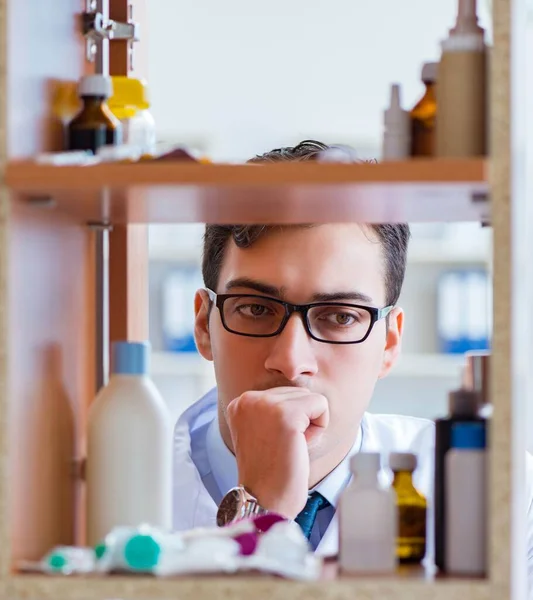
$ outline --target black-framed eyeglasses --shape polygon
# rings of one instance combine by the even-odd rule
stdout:
[[[333,344],[354,344],[364,342],[368,337],[374,325],[389,314],[395,306],[390,305],[383,308],[378,308],[342,302],[319,302],[302,305],[293,304],[267,296],[251,294],[218,294],[206,287],[209,298],[219,310],[224,328],[229,332],[242,336],[262,338],[273,337],[281,333],[293,313],[300,313],[307,334],[316,341]]]

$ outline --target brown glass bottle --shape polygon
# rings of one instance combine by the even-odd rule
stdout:
[[[390,467],[394,474],[392,487],[396,490],[398,513],[398,524],[396,550],[397,558],[401,564],[419,564],[426,554],[426,523],[427,501],[416,489],[413,484],[412,475],[417,465],[417,460],[415,455],[408,453],[392,453],[390,457]]]
[[[116,145],[122,143],[122,127],[120,122],[113,114],[105,102],[112,95],[112,83],[109,77],[98,75],[92,75],[81,78],[78,93],[83,103],[82,109],[70,123],[68,127],[68,150],[89,150],[95,153],[102,145]]]
[[[411,156],[416,157],[432,157],[435,155],[437,102],[436,95],[437,63],[427,63],[423,65],[422,74],[422,80],[426,88],[423,96],[410,112],[411,128]]]

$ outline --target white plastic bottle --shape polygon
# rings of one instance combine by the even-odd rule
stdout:
[[[140,108],[137,112],[135,116],[130,119],[128,133],[128,143],[140,147],[144,156],[156,156],[157,143],[156,126],[154,118],[148,108]]]
[[[137,149],[140,156],[155,156],[157,143],[156,126],[154,119],[150,111],[149,91],[145,80],[122,76],[113,76],[113,95],[109,100],[109,107],[116,117],[121,121],[124,133],[123,138],[124,144]]]
[[[487,65],[488,58],[484,37],[484,29],[478,24],[476,0],[458,0],[458,9],[455,27],[451,29],[448,36],[442,43],[442,51],[438,75],[439,80],[436,90],[437,104],[436,127],[436,155],[440,157],[462,158],[486,155],[487,149],[488,80]]]
[[[339,561],[341,570],[348,574],[393,572],[397,566],[396,549],[397,517],[396,494],[392,487],[385,488],[379,483],[380,457],[379,453],[358,453],[352,457],[350,462],[353,478],[341,496],[339,510]]]
[[[382,157],[384,161],[402,160],[408,158],[410,155],[411,131],[410,116],[408,111],[402,109],[401,105],[400,90],[399,84],[394,84],[391,86],[390,101],[390,106],[384,113],[384,127]]]
[[[164,528],[171,528],[172,425],[170,415],[163,400],[154,384],[148,376],[149,343],[115,342],[113,346],[113,370],[108,385],[100,391],[90,408],[88,417],[87,464],[86,472],[87,484],[87,543],[93,546],[100,542],[115,526],[137,526],[143,523]]]
[[[449,574],[481,576],[486,574],[487,566],[487,505],[486,450],[485,428],[482,423],[465,422],[455,424],[452,429],[451,449],[447,453],[445,460],[446,492],[445,515],[445,541],[446,567]]]

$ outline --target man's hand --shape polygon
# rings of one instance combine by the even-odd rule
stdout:
[[[292,519],[303,509],[307,500],[310,466],[309,461],[308,442],[312,444],[323,432],[329,421],[329,408],[325,397],[297,387],[281,387],[268,390],[246,392],[231,402],[227,408],[227,421],[231,434],[238,467],[239,482],[255,496],[262,507],[268,510],[277,512]]]

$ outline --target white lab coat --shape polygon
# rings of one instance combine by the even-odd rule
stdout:
[[[215,388],[184,412],[176,424],[174,435],[173,512],[173,528],[178,531],[199,527],[211,527],[216,525],[217,506],[204,486],[198,471],[191,458],[191,437],[196,429],[213,420],[216,416],[217,394]],[[375,415],[366,413],[363,422],[363,435],[361,451],[380,452],[384,460],[393,451],[412,452],[418,456],[418,466],[415,476],[415,486],[429,499],[428,524],[428,554],[432,556],[433,542],[433,531],[431,505],[433,483],[434,445],[434,424],[429,420],[393,415]],[[528,565],[531,579],[533,575],[533,458],[528,453],[526,474],[527,496]],[[325,533],[316,551],[323,556],[334,555],[338,550],[338,524],[336,514]]]

